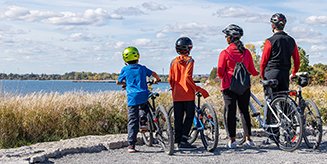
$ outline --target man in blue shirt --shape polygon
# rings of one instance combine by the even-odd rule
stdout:
[[[136,152],[135,147],[137,134],[139,129],[144,130],[146,129],[146,125],[147,119],[146,115],[148,110],[147,99],[148,101],[149,91],[147,85],[146,78],[152,76],[155,78],[154,84],[160,81],[160,77],[156,74],[158,73],[152,71],[146,67],[142,65],[138,64],[138,62],[140,55],[136,47],[128,47],[124,49],[122,56],[127,66],[123,67],[117,81],[117,84],[120,85],[126,86],[127,95],[128,115],[128,152],[132,153]]]

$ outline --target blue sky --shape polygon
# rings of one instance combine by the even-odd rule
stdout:
[[[36,0],[0,0],[0,72],[11,73],[62,73],[74,71],[109,72],[119,73],[124,64],[120,54],[126,46],[135,46],[140,50],[141,56],[140,63],[161,74],[168,73],[170,61],[177,55],[174,48],[175,41],[178,37],[187,36],[193,40],[194,46],[191,54],[195,60],[195,66],[194,73],[198,74],[207,73],[217,64],[218,55],[227,45],[221,30],[231,23],[238,24],[243,28],[245,33],[242,39],[243,43],[254,43],[257,47],[257,53],[261,53],[259,48],[265,39],[272,35],[271,28],[269,22],[271,15],[277,12],[281,12],[286,15],[288,21],[284,30],[296,39],[297,44],[305,49],[310,58],[310,64],[321,63],[327,64],[327,13],[326,8],[327,0],[303,0],[273,1],[269,0],[261,1],[197,0],[106,0],[58,0],[54,1]]]

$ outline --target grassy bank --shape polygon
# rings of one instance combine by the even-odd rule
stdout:
[[[53,93],[37,93],[24,96],[10,95],[0,95],[0,148],[6,148],[27,145],[32,143],[56,140],[92,134],[105,134],[126,132],[127,118],[126,100],[124,92],[115,92],[91,93],[78,92],[74,93],[67,93],[63,94]],[[323,116],[324,122],[327,123],[327,87],[319,86],[310,86],[303,89],[305,97],[310,97],[316,102]],[[210,92],[211,96],[205,100],[213,105],[217,111],[220,122],[222,122],[223,101],[221,93],[216,85],[205,87]],[[169,92],[162,93],[157,101],[167,107],[171,105],[171,96]],[[253,92],[260,97],[262,97],[262,88],[258,85],[252,87]]]

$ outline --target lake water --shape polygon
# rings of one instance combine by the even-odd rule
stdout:
[[[40,80],[42,81],[34,80],[0,80],[0,89],[1,93],[22,94],[26,94],[36,92],[56,92],[60,93],[80,91],[91,92],[115,91],[119,91],[123,89],[119,86],[114,83],[108,83],[86,82],[75,82],[71,81],[51,80]],[[170,88],[168,83],[160,83],[157,85],[152,85],[153,89],[155,89],[165,91],[169,89]]]

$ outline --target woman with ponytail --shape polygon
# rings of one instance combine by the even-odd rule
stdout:
[[[243,35],[243,29],[237,25],[231,24],[222,31],[225,35],[226,41],[230,45],[220,53],[219,58],[217,70],[218,75],[221,80],[221,90],[223,94],[224,101],[226,113],[225,122],[227,127],[230,140],[227,144],[227,147],[232,149],[237,147],[237,142],[235,141],[236,133],[236,104],[238,105],[242,119],[244,130],[245,144],[252,147],[255,146],[253,142],[250,137],[251,135],[251,121],[249,113],[250,88],[243,93],[242,94],[233,92],[229,89],[230,87],[233,74],[236,63],[242,62],[246,68],[249,74],[255,76],[259,74],[255,68],[253,60],[250,52],[244,46],[240,39]]]

